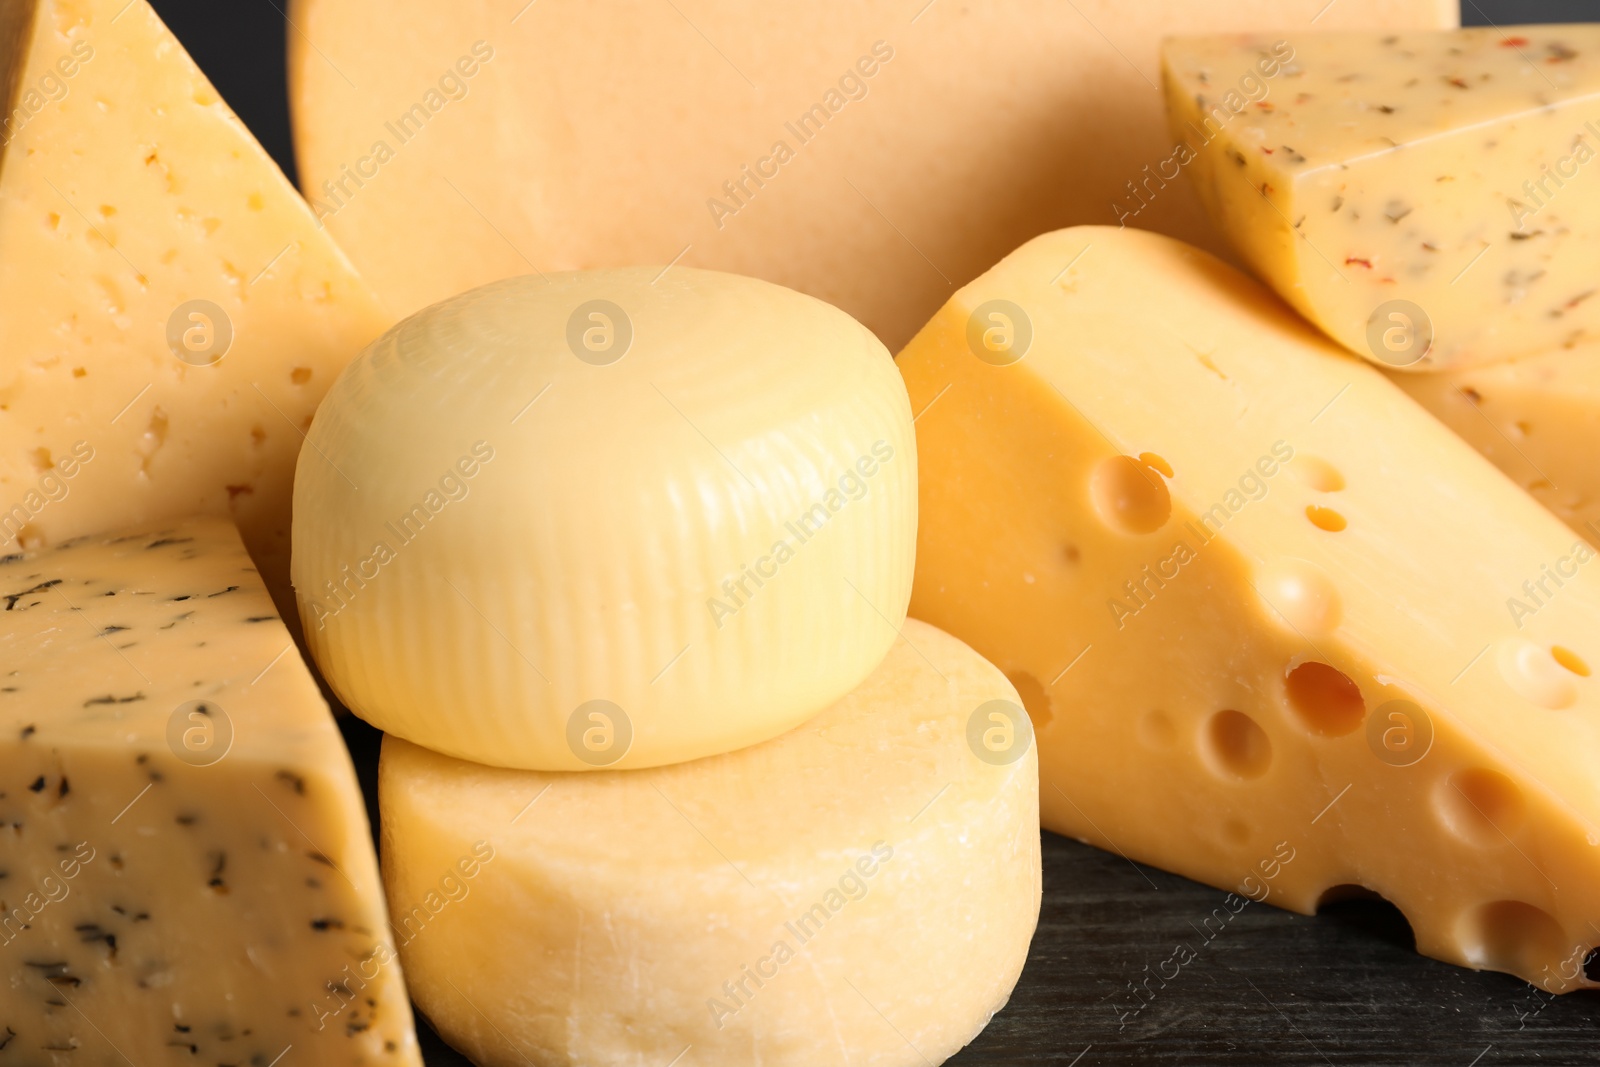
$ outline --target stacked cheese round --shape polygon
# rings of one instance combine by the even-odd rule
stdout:
[[[548,1064],[813,1067],[826,1063],[903,1067],[937,1065],[970,1040],[1006,1001],[1024,962],[1041,899],[1037,756],[1014,689],[1000,671],[955,638],[912,620],[883,663],[854,691],[796,730],[743,751],[667,767],[583,775],[506,770],[454,760],[392,737],[385,742],[380,777],[384,870],[396,937],[414,1000],[446,1040],[484,1067]]]
[[[914,555],[917,478],[912,418],[904,386],[884,346],[851,317],[817,300],[759,280],[684,268],[642,268],[515,278],[474,290],[412,316],[374,343],[335,381],[308,434],[294,484],[293,579],[309,645],[333,690],[354,712],[385,731],[439,752],[495,766],[548,770],[649,767],[729,752],[788,731],[855,688],[883,659],[907,613]]]

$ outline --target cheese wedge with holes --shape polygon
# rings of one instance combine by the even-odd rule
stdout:
[[[233,517],[283,611],[293,611],[288,585],[289,508],[294,460],[313,412],[338,370],[391,321],[285,178],[211,87],[144,0],[18,0],[0,14],[0,87],[9,87],[0,147],[0,550],[47,545],[96,530],[203,513]]]
[[[406,320],[351,363],[328,394],[308,437],[295,484],[294,580],[308,642],[327,679],[349,709],[386,731],[441,752],[493,765],[552,770],[646,767],[730,751],[788,731],[858,685],[887,653],[910,597],[916,522],[916,457],[909,399],[887,351],[859,322],[820,301],[759,280],[686,268],[650,267],[510,279],[469,292]]]
[[[867,1067],[924,1067],[942,1062],[973,1038],[1006,1001],[1024,962],[1041,901],[1037,755],[1016,692],[996,669],[950,635],[911,620],[880,666],[858,688],[789,734],[739,752],[669,767],[580,775],[499,770],[447,758],[391,736],[384,743],[380,775],[385,880],[413,996],[441,1036],[483,1067],[536,1063],[667,1064],[691,1046],[693,1062],[711,1067],[803,1067],[846,1062]]]
[[[1590,542],[1600,546],[1600,469],[1594,459],[1600,452],[1600,340],[1490,365],[1430,374],[1392,374],[1397,385],[1497,465],[1539,501]],[[1550,595],[1548,589],[1532,596]]]
[[[1251,268],[1307,317],[1351,351],[1387,366],[1426,370],[1482,364],[1600,337],[1600,168],[1590,166],[1600,149],[1600,25],[1543,25],[1434,31],[1184,37],[1164,43],[1162,72],[1173,135],[1186,146],[1186,169],[1212,218]]]
[[[54,548],[0,556],[0,958],[0,1062],[67,1067],[78,1063],[269,1064],[288,1054],[302,1064],[421,1067],[408,1001],[388,924],[362,795],[338,730],[233,528],[217,518],[70,540]]]
[[[291,107],[303,191],[379,292],[403,314],[509,274],[673,262],[761,277],[821,298],[860,319],[893,349],[901,346],[953,291],[1026,238],[1061,225],[1118,221],[1219,244],[1184,182],[1169,180],[1154,194],[1135,191],[1174,156],[1156,89],[1160,37],[1281,25],[1285,31],[1456,26],[1456,0],[1142,0],[1029,0],[1004,4],[858,0],[753,7],[742,0],[615,0],[582,6],[505,0],[466,5],[424,0],[295,0],[289,6]]]
[[[1355,884],[1383,894],[1407,916],[1421,952],[1456,964],[1509,971],[1554,992],[1592,984],[1581,972],[1600,920],[1600,678],[1600,569],[1592,549],[1372,367],[1341,352],[1251,280],[1199,250],[1133,229],[1073,228],[1034,239],[956,295],[897,358],[919,415],[920,521],[912,614],[960,637],[1007,672],[1033,715],[1039,738],[1044,826],[1227,889],[1304,913]],[[1530,603],[1524,583],[1543,583],[1551,594]]]

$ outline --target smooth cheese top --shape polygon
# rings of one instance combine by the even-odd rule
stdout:
[[[234,530],[224,520],[198,519],[161,529],[81,537],[51,549],[0,556],[0,732],[46,746],[166,749],[176,711],[195,701],[213,703],[226,716],[233,739],[229,758],[292,766],[322,766],[334,775],[350,770],[339,732]]]
[[[843,867],[851,850],[878,840],[905,841],[911,821],[938,797],[942,824],[948,825],[964,805],[1010,803],[1019,784],[1032,784],[1038,768],[1030,737],[1017,736],[1015,757],[1005,762],[983,762],[968,744],[969,722],[981,706],[994,699],[1015,702],[1015,691],[999,670],[961,642],[924,622],[907,620],[903,636],[866,681],[796,730],[742,751],[679,764],[634,771],[604,771],[582,776],[498,769],[455,760],[391,737],[385,741],[381,778],[384,806],[415,832],[460,834],[458,813],[469,812],[476,825],[493,829],[496,848],[568,872],[585,872],[599,884],[648,872],[714,871],[719,878],[727,870],[715,852],[683,848],[685,817],[718,844],[753,880],[788,891],[787,880],[806,866],[834,855]],[[545,789],[532,819],[516,816]],[[604,833],[574,834],[573,825],[606,828]]]
[[[1085,227],[1045,235],[1022,247],[954,298],[942,313],[961,329],[987,300],[1009,299],[1031,323],[1032,342],[1022,361],[992,372],[1035,374],[1125,454],[1153,454],[1172,469],[1168,491],[1193,514],[1221,516],[1227,539],[1264,573],[1300,560],[1331,578],[1342,616],[1338,635],[1387,678],[1456,717],[1459,724],[1587,818],[1600,821],[1600,785],[1592,771],[1600,743],[1600,693],[1544,656],[1555,676],[1540,674],[1527,650],[1562,648],[1600,665],[1600,573],[1581,568],[1531,615],[1512,611],[1511,599],[1526,597],[1524,585],[1572,557],[1577,536],[1400,391],[1380,371],[1344,353],[1249,278],[1197,249],[1141,231]],[[1279,494],[1257,465],[1287,445],[1314,470],[1332,470],[1345,486],[1327,508],[1309,512]],[[1559,688],[1562,700],[1539,705]]]
[[[1118,210],[1138,214],[1132,224],[1220,245],[1183,183],[1170,183],[1146,207],[1126,184],[1173,154],[1161,113],[1157,51],[1161,36],[1280,26],[1291,35],[1333,29],[1456,25],[1456,0],[1212,0],[1090,0],[928,5],[892,0],[839,0],[775,6],[725,0],[672,4],[635,0],[569,5],[494,0],[473,4],[391,0],[378,20],[368,0],[299,0],[289,5],[291,102],[302,187],[330,229],[401,314],[508,274],[670,262],[763,277],[841,306],[896,349],[962,284],[1021,242],[1053,226],[1116,221]]]
[[[888,649],[909,599],[915,545],[916,457],[909,398],[887,351],[862,325],[825,303],[766,282],[676,266],[523,277],[490,284],[411,317],[374,344],[341,375],[319,411],[297,470],[293,578],[310,645],[330,683],[354,712],[421,745],[486,763],[547,769],[584,769],[570,744],[569,719],[588,700],[612,701],[633,723],[628,767],[695,758],[767,739],[816,713],[860,682]]]
[[[1600,25],[1575,24],[1428,30],[1263,34],[1172,38],[1163,44],[1164,73],[1192,94],[1202,114],[1220,106],[1232,111],[1228,97],[1244,106],[1235,140],[1256,145],[1272,165],[1297,174],[1392,151],[1437,136],[1600,94]],[[1256,61],[1272,57],[1280,39],[1292,45],[1292,56],[1269,83],[1256,76]]]

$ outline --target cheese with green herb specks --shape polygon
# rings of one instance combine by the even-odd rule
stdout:
[[[420,1065],[420,1060],[379,885],[370,833],[355,776],[337,728],[232,526],[217,520],[197,520],[164,529],[76,539],[53,549],[0,556],[0,1067],[131,1063],[154,1065]]]
[[[1210,214],[1254,271],[1339,343],[1379,364],[1423,370],[1475,365],[1572,344],[1600,333],[1600,102],[1600,25],[1546,25],[1437,31],[1197,37],[1168,40],[1163,51],[1163,76],[1173,136],[1180,143],[1172,170],[1187,169]]]

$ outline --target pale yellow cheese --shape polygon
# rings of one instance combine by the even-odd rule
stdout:
[[[952,637],[912,620],[871,678],[808,723],[770,742],[728,755],[648,770],[577,775],[498,770],[447,758],[391,737],[385,743],[380,773],[385,878],[400,948],[417,1004],[445,1039],[484,1067],[560,1063],[794,1067],[928,1067],[955,1053],[1004,1005],[1024,961],[1040,904],[1037,756],[1016,693],[996,669]]]
[[[922,471],[917,573],[911,612],[967,641],[1009,675],[1033,714],[1039,738],[1044,826],[1237,892],[1306,913],[1353,883],[1383,894],[1411,921],[1419,951],[1457,964],[1510,971],[1555,992],[1591,985],[1581,965],[1600,935],[1600,690],[1600,572],[1592,549],[1369,365],[1343,353],[1251,280],[1195,248],[1130,229],[1073,228],[1033,240],[958,294],[897,358],[913,398]]]
[[[408,319],[369,348],[338,379],[315,418],[295,486],[294,581],[309,644],[328,681],[350,709],[385,730],[444,753],[499,766],[573,770],[650,766],[730,751],[788,730],[851,690],[879,663],[906,614],[915,548],[916,462],[910,403],[887,350],[857,322],[816,300],[757,280],[675,266],[539,276],[496,282]]]
[[[49,544],[107,527],[158,522],[196,512],[233,517],[283,610],[293,609],[288,587],[289,508],[294,460],[315,407],[340,367],[390,321],[286,179],[222,101],[144,0],[32,0],[4,5],[10,33],[0,32],[0,84],[13,86],[0,137],[0,491],[0,550]]]
[[[232,526],[220,519],[204,519],[75,539],[51,549],[0,556],[0,897],[0,1063],[60,1067],[123,1063],[161,1065],[288,1063],[332,1067],[420,1067],[410,1010],[388,923],[365,808],[343,740]]]
[[[1528,492],[1589,541],[1600,545],[1600,402],[1600,343],[1593,342],[1510,361],[1434,374],[1393,374],[1395,383],[1497,465]],[[1545,591],[1532,596],[1548,596],[1553,588],[1547,581]]]
[[[1600,183],[1592,162],[1600,153],[1600,25],[1548,25],[1399,33],[1259,34],[1170,40],[1163,49],[1163,75],[1173,133],[1184,145],[1186,168],[1213,219],[1257,275],[1346,348],[1383,365],[1425,370],[1480,364],[1600,338]]]
[[[953,291],[1023,240],[1053,226],[1117,221],[1217,243],[1185,182],[1165,170],[1175,150],[1161,115],[1157,50],[1162,35],[1281,27],[1285,32],[1456,25],[1456,0],[1086,0],[964,4],[941,0],[834,0],[774,5],[732,0],[609,0],[579,4],[497,0],[467,5],[424,0],[297,0],[289,5],[291,102],[302,188],[365,274],[401,314],[508,274],[674,261],[764,278],[835,303],[897,349]]]

